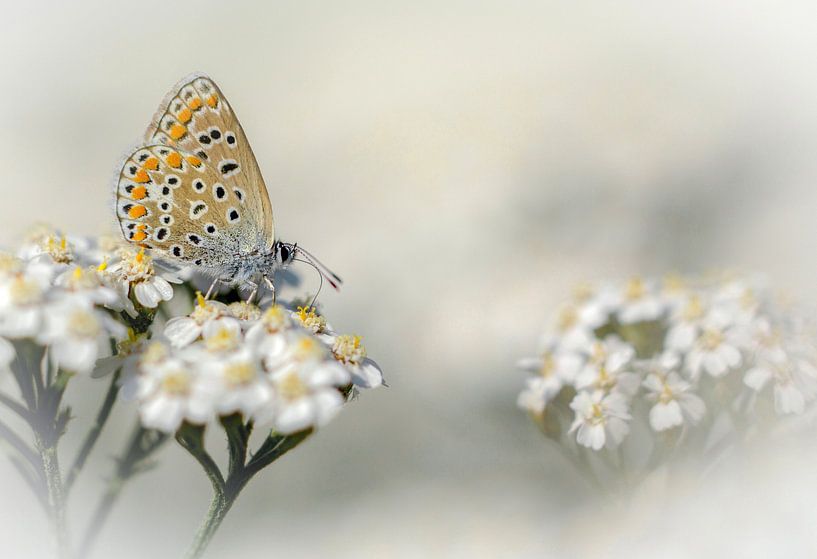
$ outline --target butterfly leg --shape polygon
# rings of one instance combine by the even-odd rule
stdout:
[[[248,281],[244,284],[252,287],[252,290],[249,296],[245,302],[251,305],[257,294],[259,286],[256,282]]]
[[[272,296],[272,304],[275,305],[276,303],[276,292],[274,284],[271,280],[271,279],[266,276],[263,277],[265,283],[271,292]]]
[[[209,300],[216,287],[221,281],[221,279],[217,277],[213,281],[209,287],[207,291],[205,296],[205,300]]]

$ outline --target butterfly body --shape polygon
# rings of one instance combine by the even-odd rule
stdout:
[[[150,250],[158,257],[182,266],[193,266],[221,281],[238,285],[258,285],[262,279],[272,288],[271,279],[275,271],[286,267],[299,253],[334,285],[338,279],[303,250],[275,238],[271,203],[257,162],[241,125],[223,94],[210,78],[202,74],[194,74],[178,83],[163,102],[145,136],[144,145],[129,155],[120,168],[114,189],[116,213],[121,232],[127,241]]]

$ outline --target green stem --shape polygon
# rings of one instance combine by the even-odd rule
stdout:
[[[228,437],[228,444],[230,452],[229,473],[225,481],[217,466],[204,448],[203,439],[204,428],[186,425],[182,427],[177,435],[177,441],[201,463],[212,484],[214,493],[209,509],[186,554],[184,559],[198,559],[202,557],[206,549],[243,489],[255,474],[300,444],[312,433],[312,428],[289,436],[270,434],[250,461],[246,462],[247,445],[252,427],[251,423],[244,425],[239,414],[222,418],[222,424]]]
[[[85,439],[66,477],[65,486],[66,494],[70,491],[78,475],[99,438],[104,426],[108,419],[115,403],[119,388],[118,383],[122,369],[118,369],[112,376],[109,387],[102,405],[98,413],[94,424],[87,434]]]
[[[42,470],[45,477],[52,525],[55,534],[59,557],[67,557],[69,546],[65,514],[64,488],[60,471],[56,443],[52,440],[44,439],[39,433],[36,437],[42,463]]]

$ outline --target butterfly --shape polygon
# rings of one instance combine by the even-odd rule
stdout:
[[[337,290],[342,280],[301,247],[276,239],[271,203],[258,164],[244,132],[232,108],[214,81],[204,74],[194,74],[182,80],[172,89],[161,104],[144,137],[144,144],[127,157],[119,170],[115,183],[115,212],[123,236],[129,242],[146,249],[159,258],[183,266],[193,266],[213,277],[207,298],[219,283],[252,288],[249,302],[254,298],[262,281],[276,296],[272,277],[276,271],[285,269],[294,261],[307,262]]]

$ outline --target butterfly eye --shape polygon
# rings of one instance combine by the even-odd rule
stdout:
[[[283,245],[282,244],[280,250],[281,262],[284,263],[288,261],[290,256],[290,252],[289,248]]]

